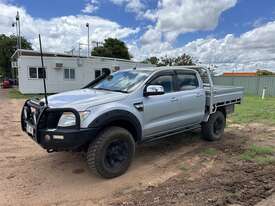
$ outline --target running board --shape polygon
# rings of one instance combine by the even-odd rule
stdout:
[[[198,125],[190,126],[191,127],[186,127],[182,129],[179,129],[168,132],[164,134],[147,137],[144,141],[143,139],[140,143],[148,143],[156,141],[167,137],[183,133],[188,131],[197,129],[201,128],[201,126],[199,123]]]

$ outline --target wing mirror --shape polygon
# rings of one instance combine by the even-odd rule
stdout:
[[[146,87],[144,92],[144,96],[147,96],[145,97],[150,96],[157,95],[161,95],[165,93],[164,90],[163,86],[159,85],[150,85]]]

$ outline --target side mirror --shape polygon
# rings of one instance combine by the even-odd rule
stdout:
[[[150,85],[146,87],[144,92],[144,96],[148,97],[147,96],[161,95],[165,93],[164,90],[163,86],[159,85]]]

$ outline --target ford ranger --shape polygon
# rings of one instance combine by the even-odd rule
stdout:
[[[48,104],[45,104],[45,99],[31,99],[26,101],[23,107],[21,115],[21,122],[22,130],[28,134],[32,139],[49,152],[68,151],[80,151],[86,154],[88,168],[106,178],[112,178],[124,174],[129,167],[135,154],[136,144],[142,143],[177,134],[190,130],[201,128],[203,138],[210,141],[218,140],[223,136],[227,116],[234,111],[235,104],[240,104],[244,91],[242,87],[214,86],[208,69],[198,66],[166,67],[123,70],[107,75],[100,76],[82,89],[48,96]]]

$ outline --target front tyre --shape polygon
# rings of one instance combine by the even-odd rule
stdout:
[[[224,130],[226,123],[226,119],[224,115],[221,111],[216,111],[215,113],[210,116],[208,122],[204,122],[202,125],[202,134],[203,138],[209,141],[213,141],[221,139],[222,136],[224,132]]]
[[[130,132],[123,128],[119,127],[111,127],[102,131],[98,136],[94,142],[90,143],[87,153],[87,159],[88,167],[93,171],[95,171],[103,177],[106,178],[113,178],[121,175],[126,172],[130,165],[134,156],[135,152],[135,142]]]

